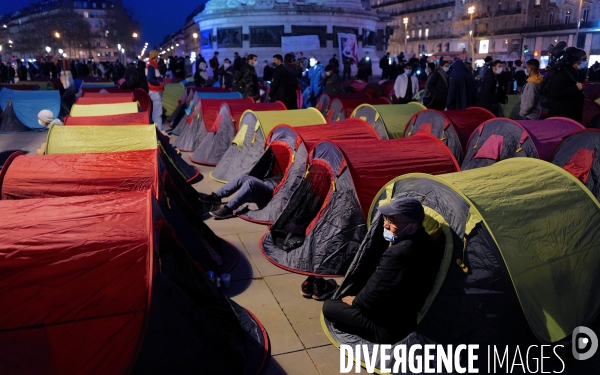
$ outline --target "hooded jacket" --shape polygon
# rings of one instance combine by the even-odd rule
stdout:
[[[475,79],[472,74],[469,73],[466,66],[461,60],[457,60],[452,66],[449,83],[448,96],[446,103],[446,109],[464,109],[476,105],[477,97],[477,87]]]
[[[540,118],[541,110],[539,104],[539,93],[541,85],[543,79],[542,74],[538,73],[531,76],[527,79],[522,91],[520,108],[519,115],[525,118],[534,120]]]
[[[548,95],[549,102],[548,115],[550,117],[560,116],[570,118],[581,123],[583,110],[584,97],[582,91],[578,89],[575,78],[578,74],[577,70],[571,66],[565,66],[563,69],[548,76],[545,89]]]

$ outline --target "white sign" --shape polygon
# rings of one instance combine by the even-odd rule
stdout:
[[[482,54],[487,54],[489,50],[489,40],[480,40],[479,52],[477,53]]]
[[[301,36],[281,36],[282,51],[286,52],[315,51],[320,49],[320,41],[318,35],[305,35]]]
[[[355,64],[358,64],[359,60],[358,61],[357,40],[356,35],[354,34],[338,33],[338,41],[340,53],[340,57],[343,62],[343,58],[348,55],[354,59]]]

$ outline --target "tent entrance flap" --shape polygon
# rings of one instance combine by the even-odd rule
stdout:
[[[302,245],[311,225],[316,219],[324,206],[329,196],[333,182],[333,174],[330,168],[323,163],[319,163],[316,159],[311,166],[302,182],[293,195],[285,210],[271,228],[271,232],[275,245],[282,250],[291,250]]]

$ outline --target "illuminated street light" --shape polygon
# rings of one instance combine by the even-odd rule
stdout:
[[[47,53],[50,53],[51,49],[51,47],[47,46],[45,49]]]
[[[60,33],[59,32],[55,32],[54,36],[57,38],[60,38]]]
[[[64,49],[60,49],[58,50],[59,54],[61,54],[62,55],[64,51],[62,50]]]
[[[193,36],[194,39],[197,39],[198,37],[198,35],[195,31],[192,36]]]
[[[408,17],[404,17],[406,18],[403,18],[404,27],[405,31],[405,39],[404,48],[404,52],[407,53],[407,42],[408,38],[409,38],[407,29],[409,20]]]
[[[61,55],[66,58],[68,56],[66,55],[68,54],[64,53]]]
[[[179,45],[177,42],[176,46],[178,47]]]
[[[473,15],[475,11],[475,6],[472,6],[468,8],[468,13],[470,16],[470,46],[471,62],[475,61],[474,60],[474,44],[473,25]]]
[[[133,38],[137,38],[138,36],[137,32],[135,32],[132,34]]]

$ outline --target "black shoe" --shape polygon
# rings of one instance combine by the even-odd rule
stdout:
[[[316,278],[314,285],[314,290],[312,298],[318,301],[323,301],[329,299],[333,295],[337,288],[337,283],[334,279],[330,279],[326,280],[323,278]]]
[[[225,206],[220,209],[213,211],[209,212],[210,215],[214,217],[215,220],[222,220],[236,217],[236,216],[233,212],[228,206]]]
[[[210,204],[221,204],[221,198],[217,197],[215,193],[212,193],[209,195],[199,199],[201,201],[199,202]]]
[[[314,276],[310,276],[302,283],[301,288],[301,293],[303,297],[308,298],[312,298],[312,296],[314,292],[314,285],[316,277]]]

